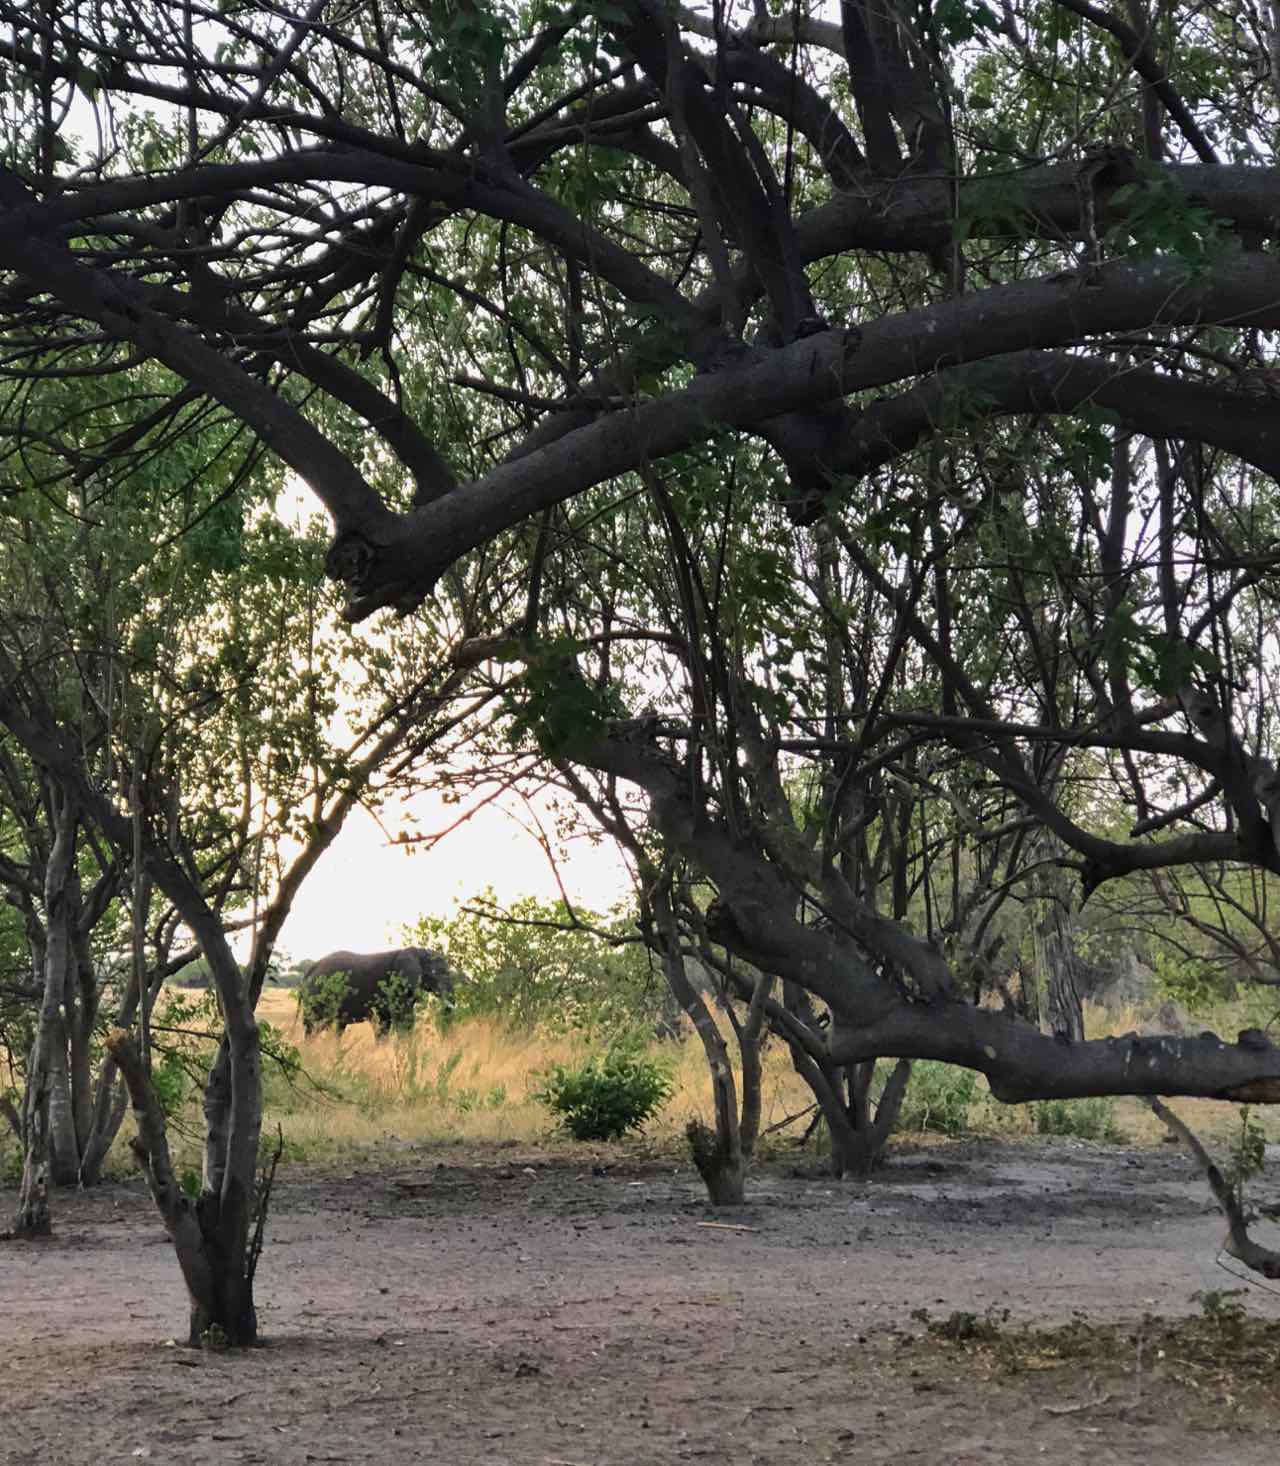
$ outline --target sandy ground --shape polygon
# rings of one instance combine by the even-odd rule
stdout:
[[[1142,1316],[1196,1313],[1195,1292],[1239,1286],[1215,1261],[1222,1228],[1201,1184],[1177,1152],[1061,1143],[965,1143],[906,1153],[870,1185],[794,1175],[781,1163],[756,1178],[749,1206],[732,1214],[709,1209],[693,1176],[668,1158],[538,1151],[404,1148],[380,1173],[281,1177],[258,1285],[266,1347],[243,1356],[193,1353],[170,1342],[185,1331],[185,1298],[165,1236],[136,1184],[58,1199],[58,1234],[50,1243],[0,1245],[0,1462],[62,1466],[118,1462],[439,1462],[451,1466],[603,1466],[607,1463],[1155,1463],[1275,1466],[1280,1459],[1280,1380],[1226,1389],[1170,1356],[1161,1359]],[[1007,1330],[1069,1321],[1132,1326],[1119,1361],[1019,1366],[930,1337],[913,1311],[1009,1311]],[[1250,1288],[1250,1316],[1280,1320],[1280,1295]],[[1258,1200],[1280,1200],[1274,1179]]]

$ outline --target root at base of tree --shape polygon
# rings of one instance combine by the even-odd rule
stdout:
[[[741,1154],[734,1155],[722,1136],[718,1135],[697,1118],[690,1120],[686,1128],[686,1135],[695,1167],[707,1188],[710,1200],[715,1205],[741,1205],[744,1200],[745,1163]]]

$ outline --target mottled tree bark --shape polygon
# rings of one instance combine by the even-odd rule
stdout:
[[[173,1172],[163,1114],[133,1036],[115,1029],[106,1042],[125,1080],[132,1102],[138,1133],[131,1144],[171,1240],[190,1299],[189,1343],[194,1347],[217,1345],[243,1347],[257,1342],[257,1318],[253,1292],[253,1252],[249,1241],[254,1203],[251,1166],[247,1183],[240,1166],[228,1173],[224,1167],[218,1191],[204,1187],[196,1200],[186,1196]],[[256,1026],[238,1057],[249,1079],[256,1073],[257,1034]]]
[[[49,1189],[55,1183],[54,1166],[59,1158],[55,1132],[65,1147],[70,1110],[65,1061],[65,1029],[63,1013],[72,948],[68,907],[72,872],[74,868],[79,811],[69,795],[52,786],[47,793],[55,837],[46,869],[44,898],[46,917],[43,988],[35,1038],[29,1058],[23,1120],[25,1148],[14,1234],[31,1238],[52,1232]]]

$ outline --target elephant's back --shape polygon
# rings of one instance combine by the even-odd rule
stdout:
[[[312,978],[329,974],[339,971],[351,971],[364,960],[358,954],[345,950],[337,950],[322,957],[308,970],[307,977]]]

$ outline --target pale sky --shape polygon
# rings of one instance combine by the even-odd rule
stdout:
[[[401,807],[393,798],[383,810],[381,825],[361,807],[352,811],[336,841],[304,883],[277,944],[280,957],[315,959],[333,950],[376,951],[404,945],[400,929],[426,914],[449,917],[459,905],[491,886],[503,905],[525,894],[552,901],[563,894],[544,850],[525,826],[538,820],[549,835],[555,827],[547,799],[534,799],[532,805],[509,793],[484,807],[432,847],[393,844],[402,826]],[[601,913],[631,898],[631,878],[611,841],[593,845],[583,838],[558,853],[558,869],[569,899]],[[459,806],[444,804],[438,794],[426,793],[412,801],[412,834],[432,834],[457,822]],[[290,474],[273,508],[278,519],[299,529],[317,510],[316,500],[302,483]]]
[[[303,885],[278,944],[283,956],[314,959],[332,950],[375,951],[402,945],[400,929],[424,914],[450,916],[457,905],[492,885],[501,903],[529,894],[552,901],[561,894],[549,862],[534,837],[497,804],[489,805],[430,849],[390,845],[397,817],[394,806],[385,812],[386,831],[361,808],[353,811],[337,840]],[[630,880],[611,842],[594,846],[583,840],[571,847],[559,867],[570,900],[601,912],[630,895]],[[458,809],[425,796],[414,803],[418,832],[435,831],[457,818]],[[527,819],[524,803],[510,798],[508,808]]]

